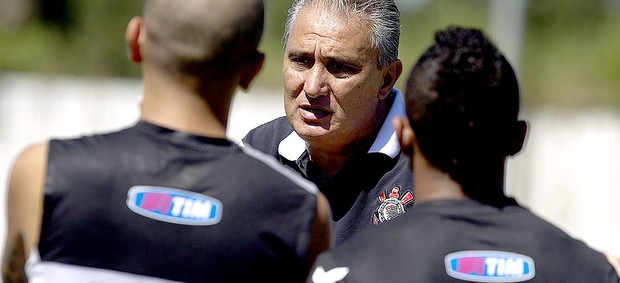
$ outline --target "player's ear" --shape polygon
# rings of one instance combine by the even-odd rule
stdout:
[[[142,60],[142,55],[140,51],[140,36],[143,31],[143,18],[138,16],[131,18],[126,29],[125,38],[128,45],[128,56],[129,60],[136,63],[140,63]]]
[[[411,127],[407,118],[405,117],[397,117],[393,119],[392,123],[400,143],[401,148],[401,152],[412,159],[415,140],[415,135]]]
[[[527,135],[527,123],[526,121],[518,120],[515,126],[514,133],[508,153],[511,157],[521,151],[525,143]]]
[[[379,90],[379,99],[385,99],[389,93],[390,93],[396,82],[402,73],[403,67],[402,62],[398,59],[388,66],[384,71],[383,78],[383,82]]]
[[[242,71],[240,81],[240,87],[244,90],[248,90],[251,83],[258,74],[262,68],[264,62],[265,56],[263,53],[256,51],[249,59],[245,66],[246,68]]]

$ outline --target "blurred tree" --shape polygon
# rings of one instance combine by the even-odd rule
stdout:
[[[37,0],[34,2],[35,16],[27,19],[16,32],[0,32],[0,70],[41,72],[46,73],[58,73],[113,76],[137,76],[140,69],[126,62],[126,56],[124,40],[125,27],[131,16],[141,14],[142,1],[102,0],[91,0],[87,1],[73,0]]]
[[[520,57],[522,62],[513,62],[520,67],[524,104],[553,104],[573,107],[607,105],[620,106],[620,96],[616,94],[620,84],[620,39],[620,0],[567,0],[563,1],[537,0],[529,2],[526,18],[524,45]],[[141,13],[142,0],[0,0],[3,29],[0,30],[0,71],[16,71],[89,75],[138,77],[140,68],[127,62],[124,35],[125,27],[130,18]],[[451,24],[479,28],[493,37],[489,11],[489,0],[396,0],[401,7],[402,30],[399,56],[403,61],[405,69],[404,77],[427,45],[432,42],[433,33]],[[268,55],[263,70],[257,79],[257,84],[281,89],[282,36],[286,14],[292,1],[266,0],[266,23],[264,37],[260,49]],[[401,78],[396,86],[402,89],[405,83]]]
[[[524,93],[527,94],[527,102],[533,104],[559,104],[569,107],[608,105],[620,106],[620,97],[616,94],[620,84],[620,39],[617,35],[620,30],[620,15],[609,9],[608,1],[598,0],[587,1],[575,0],[563,1],[532,1],[529,11],[523,78]]]
[[[0,28],[6,32],[12,32],[18,29],[32,16],[35,6],[34,0],[0,0],[0,7],[3,7],[0,10]]]
[[[68,33],[70,28],[72,28],[74,22],[75,14],[75,10],[72,4],[69,0],[37,0],[38,4],[40,13],[40,18],[43,22],[51,24],[57,26],[63,33]]]

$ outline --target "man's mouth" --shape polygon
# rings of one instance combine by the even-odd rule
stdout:
[[[300,107],[301,111],[300,113],[302,118],[308,122],[315,122],[330,116],[333,113],[327,108],[318,107],[305,105]]]
[[[303,110],[316,114],[322,115],[326,115],[330,113],[327,111],[315,108],[306,107],[302,107]]]

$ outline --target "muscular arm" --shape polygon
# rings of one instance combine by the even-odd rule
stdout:
[[[2,272],[4,283],[21,282],[27,282],[24,267],[25,262],[33,247],[37,244],[41,225],[44,181],[46,172],[47,154],[47,144],[37,144],[27,148],[17,157],[11,171],[7,188],[7,205],[8,225],[3,257]]]
[[[314,262],[316,259],[319,253],[328,249],[331,248],[332,239],[331,230],[331,212],[329,204],[325,196],[318,192],[317,193],[317,210],[314,218],[310,243],[308,253],[308,263],[305,276],[303,282],[305,281],[310,272]]]

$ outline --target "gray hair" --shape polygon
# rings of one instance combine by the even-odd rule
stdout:
[[[289,10],[285,25],[285,29],[283,39],[285,49],[286,47],[291,29],[295,21],[300,10],[305,7],[313,5],[316,7],[321,7],[329,10],[347,15],[353,14],[358,15],[367,22],[370,28],[370,39],[371,47],[379,51],[378,68],[385,68],[398,59],[398,52],[400,32],[400,13],[394,1],[395,0],[295,0]]]

